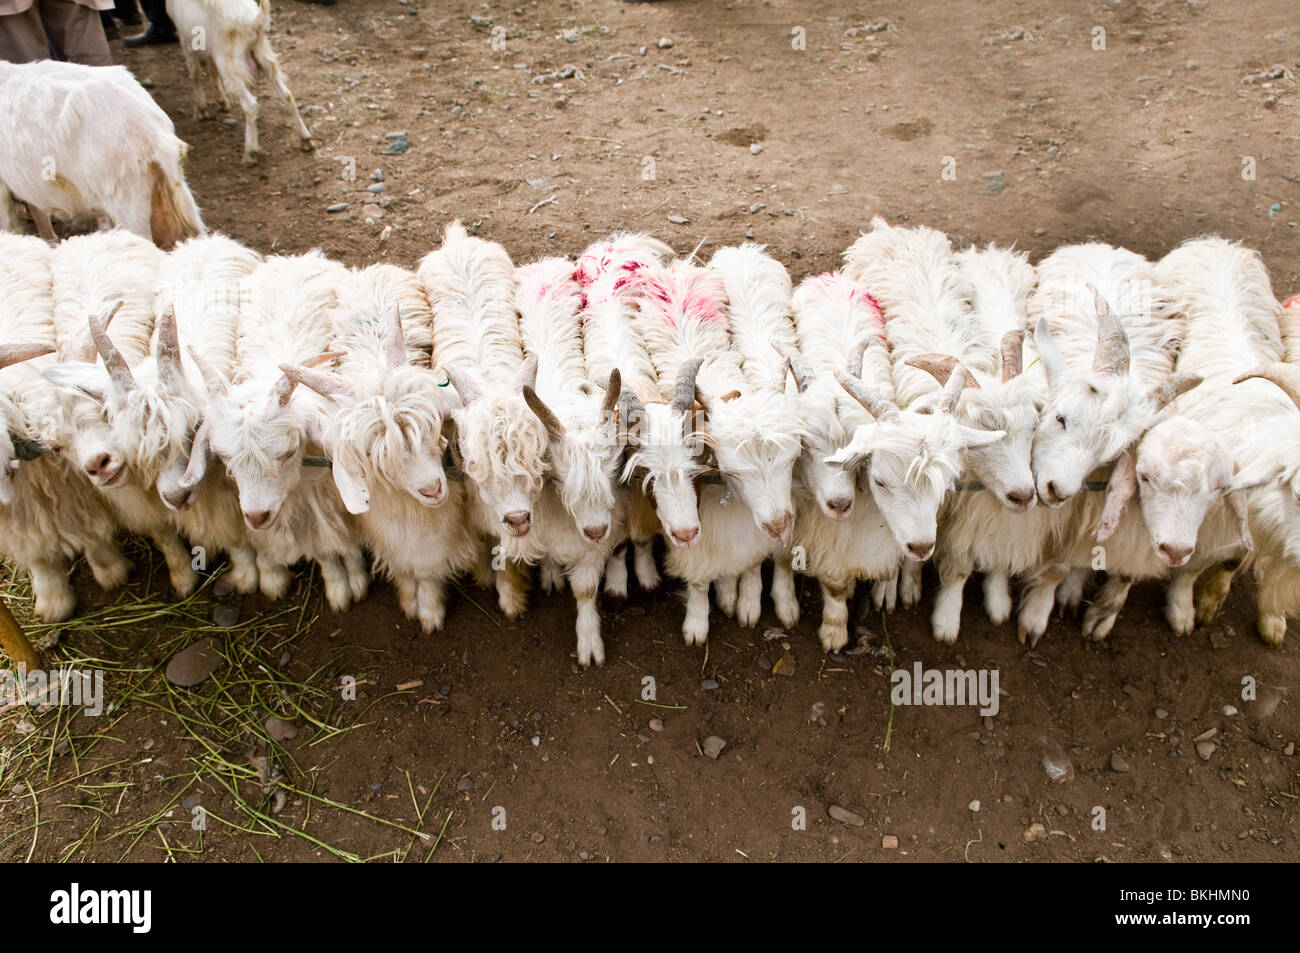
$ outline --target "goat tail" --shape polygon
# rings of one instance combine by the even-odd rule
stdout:
[[[198,207],[177,163],[174,174],[169,173],[157,161],[151,161],[149,165],[150,187],[150,231],[153,242],[160,248],[169,249],[178,242],[187,238],[205,235],[206,231],[201,219]]]

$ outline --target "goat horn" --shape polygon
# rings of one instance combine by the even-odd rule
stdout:
[[[861,378],[863,364],[866,352],[870,349],[873,338],[870,337],[856,345],[851,354],[847,367],[848,372],[853,378],[857,379]]]
[[[703,363],[703,358],[693,358],[684,363],[679,371],[678,377],[675,383],[671,408],[673,412],[689,418],[694,408],[696,390],[696,378]]]
[[[286,373],[279,378],[271,389],[271,399],[280,409],[288,405],[298,381],[291,377]]]
[[[450,367],[444,367],[444,372],[460,397],[462,404],[468,404],[480,397],[480,391],[471,378]]]
[[[1184,373],[1176,373],[1148,393],[1148,398],[1154,403],[1157,410],[1162,409],[1182,394],[1199,385],[1204,380],[1200,375]]]
[[[400,308],[395,304],[389,313],[387,343],[387,356],[390,367],[395,368],[403,367],[408,364],[406,348],[401,320]]]
[[[99,355],[94,339],[93,334],[88,321],[88,326],[71,350],[62,360],[68,362],[95,363]],[[108,314],[103,323],[103,327],[106,331],[117,313],[118,308],[114,308],[112,312]]]
[[[538,370],[538,359],[536,355],[529,355],[524,361],[521,367],[520,374],[520,384],[535,387]]]
[[[1104,376],[1115,376],[1127,373],[1130,366],[1130,346],[1123,324],[1101,294],[1094,289],[1094,299],[1098,322],[1098,338],[1094,358],[1093,370],[1096,374]]]
[[[115,388],[122,394],[130,392],[135,386],[135,381],[126,361],[107,335],[107,327],[112,318],[123,305],[123,301],[119,300],[102,316],[89,315],[88,319],[92,339],[103,360]]]
[[[304,366],[285,363],[279,365],[279,369],[293,382],[304,386],[336,403],[340,402],[339,398],[348,396],[351,392],[345,384],[326,373]]]
[[[307,359],[302,362],[302,366],[310,368],[314,368],[331,362],[346,355],[344,351],[326,351]]]
[[[929,374],[933,377],[942,385],[947,385],[956,369],[960,369],[965,373],[966,379],[963,386],[978,390],[979,384],[959,360],[952,356],[935,353],[929,353],[916,356],[905,361],[908,366],[916,368]]]
[[[601,410],[602,418],[613,412],[618,403],[622,385],[621,372],[616,366],[610,373]]]
[[[868,387],[865,383],[841,370],[836,370],[835,375],[837,380],[845,390],[867,410],[877,421],[895,419],[900,416],[897,406],[873,388]]]
[[[639,433],[646,414],[645,408],[638,396],[629,388],[624,388],[619,395],[620,410],[619,427],[619,435],[620,441],[628,445],[639,444]]]
[[[1021,374],[1023,369],[1023,345],[1025,334],[1024,329],[1014,329],[1005,333],[1002,337],[1000,345],[1001,363],[1001,379],[1004,384],[1008,382]]]
[[[565,435],[565,428],[553,412],[542,400],[531,385],[525,384],[522,388],[523,397],[528,406],[543,424],[550,437],[555,440],[561,440]]]
[[[1247,380],[1257,378],[1269,381],[1282,390],[1296,405],[1300,410],[1300,368],[1284,363],[1270,363],[1265,364],[1237,377],[1233,380],[1233,384],[1239,384]]]
[[[798,391],[801,393],[805,392],[812,382],[813,374],[811,370],[802,360],[798,353],[787,345],[779,342],[773,342],[773,348],[786,360],[786,366],[795,379]]]
[[[0,369],[55,352],[55,348],[47,344],[33,343],[17,344],[0,345]]]
[[[173,390],[179,390],[183,380],[180,358],[178,329],[173,305],[167,305],[159,319],[156,346],[156,359],[161,379]]]
[[[227,393],[227,382],[198,352],[193,346],[187,346],[187,350],[204,380],[211,397],[221,397]]]

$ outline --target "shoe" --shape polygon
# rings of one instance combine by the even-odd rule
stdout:
[[[151,23],[143,33],[125,38],[123,42],[126,47],[137,48],[152,45],[162,45],[178,42],[176,33],[165,35],[155,29],[155,26]]]

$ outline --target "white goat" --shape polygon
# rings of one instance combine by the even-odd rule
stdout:
[[[577,606],[578,663],[603,665],[605,656],[595,599],[606,563],[626,535],[625,497],[616,491],[621,461],[614,411],[622,388],[618,367],[611,370],[603,399],[586,381],[580,324],[581,288],[573,277],[573,264],[564,258],[549,258],[516,270],[516,306],[525,354],[537,362],[536,386],[523,386],[524,400],[545,427],[550,444],[550,477],[536,503],[532,531],[524,537],[503,537],[502,544],[507,557],[531,563],[544,561],[543,584],[551,586],[546,567],[559,567],[569,581]]]
[[[289,107],[303,151],[312,151],[312,134],[303,121],[269,40],[270,20],[270,0],[166,0],[166,8],[177,28],[195,99],[195,119],[207,113],[207,102],[203,87],[202,67],[212,69],[223,106],[230,109],[229,94],[238,99],[245,121],[243,163],[252,165],[260,152],[257,125],[259,106],[253,90],[259,70],[265,73],[275,94]]]
[[[0,62],[0,161],[0,229],[14,231],[18,227],[13,208],[13,198],[26,202],[43,238],[57,240],[50,222],[51,214],[67,221],[84,215],[99,216],[163,247],[205,231],[182,169],[187,146],[176,137],[172,121],[123,66],[95,67],[52,61],[18,65]]]
[[[525,536],[531,529],[534,505],[542,492],[547,463],[548,442],[545,427],[523,401],[521,383],[533,384],[536,363],[524,367],[523,350],[514,304],[513,264],[502,245],[469,236],[459,221],[447,225],[442,246],[425,257],[417,270],[434,313],[433,350],[438,366],[451,379],[462,405],[451,408],[461,469],[473,487],[466,499],[472,525],[495,547],[493,563],[499,606],[507,618],[517,618],[526,608],[528,577],[516,560],[501,559],[500,538]]]
[[[46,418],[48,439],[100,490],[122,526],[132,533],[148,536],[164,554],[173,588],[180,596],[188,595],[198,583],[189,548],[183,543],[167,508],[154,490],[153,475],[134,472],[104,410],[113,390],[126,395],[135,385],[129,368],[147,359],[154,327],[154,287],[164,254],[146,240],[122,229],[69,238],[53,249],[51,261],[54,307],[54,327],[61,363],[44,367],[45,376],[60,387],[51,396],[50,415]],[[154,404],[144,412],[175,413],[170,406]],[[111,355],[102,370],[93,365],[100,353]]]
[[[196,485],[206,470],[209,450],[222,464],[238,489],[240,507],[257,559],[259,587],[268,598],[283,598],[292,580],[289,568],[301,558],[312,558],[320,568],[329,605],[338,612],[366,596],[370,578],[353,521],[344,508],[327,469],[304,465],[305,449],[323,443],[319,427],[322,398],[296,386],[280,365],[312,363],[328,352],[332,334],[329,316],[347,276],[346,269],[315,251],[301,256],[267,258],[242,281],[234,373],[229,380],[190,349],[207,382],[209,395],[204,423],[196,437],[182,487]]]
[[[1244,495],[1255,550],[1229,539],[1211,547],[1201,546],[1169,587],[1166,613],[1177,634],[1189,633],[1197,622],[1211,623],[1218,615],[1236,570],[1251,565],[1257,584],[1258,634],[1274,648],[1283,644],[1288,616],[1300,612],[1300,464],[1294,449],[1300,442],[1300,417],[1290,402],[1300,395],[1300,376],[1293,365],[1283,361],[1287,342],[1279,332],[1279,309],[1259,254],[1218,237],[1189,241],[1162,259],[1157,266],[1160,282],[1187,323],[1177,369],[1204,375],[1206,382],[1177,400],[1178,412],[1197,421],[1228,446],[1239,468],[1225,479],[1230,505]],[[1192,599],[1197,576],[1208,567],[1215,566],[1201,591]]]
[[[467,518],[465,484],[449,482],[443,466],[446,379],[429,368],[431,313],[421,284],[414,274],[384,263],[351,274],[334,315],[331,349],[343,353],[337,375],[285,364],[286,374],[326,397],[330,404],[322,427],[324,447],[331,459],[334,481],[349,512],[353,514],[377,567],[392,579],[405,615],[418,620],[425,633],[441,629],[446,618],[446,582],[477,565],[481,545]]]
[[[50,388],[38,372],[55,348],[54,330],[50,317],[53,309],[49,246],[35,237],[0,236],[0,287],[5,288],[5,306],[0,313],[0,441],[0,555],[30,573],[36,614],[49,623],[69,618],[75,608],[75,595],[68,578],[72,560],[84,553],[97,582],[108,591],[124,583],[131,568],[115,542],[117,525],[106,503],[66,459],[43,445],[29,417],[44,413]]]
[[[586,301],[581,323],[587,380],[606,388],[614,370],[619,369],[623,387],[619,410],[620,440],[627,452],[622,479],[633,481],[621,491],[627,516],[626,535],[633,544],[635,573],[642,591],[656,593],[662,584],[653,553],[653,539],[662,529],[672,545],[689,545],[699,532],[696,485],[702,466],[698,455],[687,441],[694,415],[666,402],[659,389],[658,378],[636,320],[638,296],[637,275],[645,268],[660,265],[673,254],[667,245],[647,235],[618,234],[590,246],[578,260],[573,273]],[[626,557],[621,543],[615,547],[605,571],[605,596],[616,608],[625,600],[628,592]],[[693,378],[686,389],[688,404],[693,404]]]

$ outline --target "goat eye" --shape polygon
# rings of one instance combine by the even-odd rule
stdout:
[[[1145,474],[1140,474],[1139,477],[1140,482],[1144,485],[1150,485],[1151,481],[1149,475]]]
[[[1056,421],[1062,429],[1066,429],[1066,421],[1063,415],[1058,414],[1056,417]]]
[[[887,484],[884,480],[878,479],[874,479],[873,482],[876,487],[883,490],[887,488]]]

